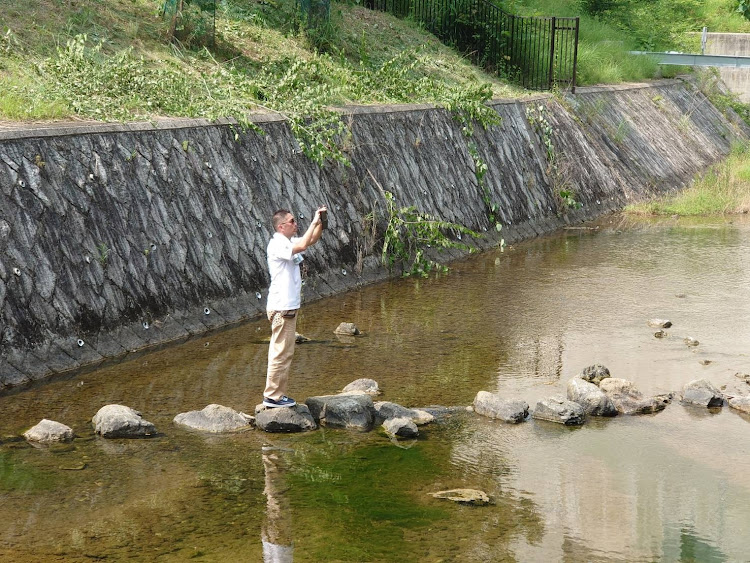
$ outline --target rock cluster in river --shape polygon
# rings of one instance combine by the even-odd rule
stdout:
[[[587,416],[613,417],[619,415],[653,414],[664,409],[673,399],[674,393],[644,396],[631,381],[611,377],[609,369],[598,363],[585,368],[567,383],[567,397],[553,396],[539,400],[531,413],[531,418],[572,426],[584,424]],[[750,395],[735,397],[727,397],[708,380],[700,379],[685,384],[680,398],[684,404],[710,408],[723,406],[725,399],[731,407],[750,414]],[[498,394],[480,390],[474,400],[473,409],[478,414],[510,423],[518,423],[528,419],[528,405],[521,399],[502,397]],[[660,320],[661,325],[669,322]],[[744,380],[744,374],[737,375]]]

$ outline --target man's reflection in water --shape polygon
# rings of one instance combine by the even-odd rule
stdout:
[[[262,539],[264,563],[291,563],[293,559],[293,549],[290,505],[285,493],[284,469],[281,457],[282,451],[271,446],[263,446],[262,451],[265,479],[264,493],[267,499],[266,515],[262,531]]]

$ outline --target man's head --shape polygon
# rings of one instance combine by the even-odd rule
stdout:
[[[291,212],[285,209],[280,209],[274,213],[272,220],[274,231],[280,233],[288,238],[290,238],[296,234],[298,229],[295,217],[293,216]]]

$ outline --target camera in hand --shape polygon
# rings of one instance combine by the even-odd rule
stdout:
[[[327,211],[325,210],[320,212],[320,216],[321,224],[322,229],[327,229],[328,227],[328,222]]]

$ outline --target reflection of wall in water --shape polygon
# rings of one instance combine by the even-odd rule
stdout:
[[[697,537],[714,539],[701,541],[720,546],[730,560],[742,560],[750,499],[747,490],[733,490],[732,484],[717,478],[717,473],[699,461],[680,456],[643,439],[617,440],[612,433],[588,428],[574,430],[531,421],[540,428],[533,431],[544,438],[540,448],[520,448],[509,453],[508,460],[514,466],[512,488],[531,492],[545,523],[545,534],[537,546],[517,541],[516,553],[521,560],[541,560],[557,552],[560,561],[587,550],[600,556],[610,555],[633,559],[677,561],[685,523],[691,523]],[[746,498],[745,502],[734,499],[731,507],[721,504],[726,497],[737,493]],[[686,491],[686,483],[692,484],[694,489]]]

